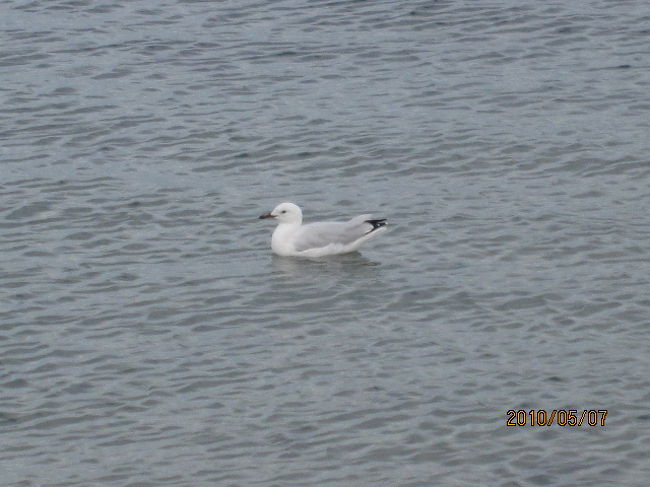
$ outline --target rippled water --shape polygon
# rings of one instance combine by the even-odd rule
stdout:
[[[432,1],[318,2],[82,1],[5,1],[0,8],[0,361],[0,471],[7,486],[469,486],[643,486],[650,476],[650,317],[649,6],[645,1],[501,2]],[[307,220],[347,218],[366,211],[389,219],[391,229],[358,253],[313,261],[272,257],[270,250],[271,225],[255,218],[285,199],[301,204]],[[605,426],[506,427],[506,410],[608,409]]]

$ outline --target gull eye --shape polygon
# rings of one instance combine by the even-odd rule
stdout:
[[[282,214],[286,213],[286,210],[282,210],[281,213],[284,213]]]

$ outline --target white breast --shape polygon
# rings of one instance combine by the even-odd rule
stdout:
[[[300,225],[280,223],[273,232],[271,245],[273,252],[281,256],[285,256],[296,255],[296,251],[293,242],[295,233],[300,229]]]

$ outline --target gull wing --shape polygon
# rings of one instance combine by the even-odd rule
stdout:
[[[386,224],[377,225],[371,222],[378,222],[383,220],[370,220],[371,215],[365,214],[354,218],[347,222],[320,222],[303,225],[296,236],[294,244],[296,251],[302,251],[311,249],[324,247],[331,244],[348,245],[354,242],[365,235]]]

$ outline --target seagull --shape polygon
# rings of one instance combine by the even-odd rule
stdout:
[[[285,202],[276,206],[271,212],[261,215],[258,219],[265,219],[272,218],[278,221],[278,225],[274,231],[272,237],[271,246],[274,253],[281,256],[317,257],[353,252],[357,250],[363,243],[386,230],[386,219],[371,219],[371,215],[367,214],[358,216],[346,222],[319,222],[302,225],[302,210],[296,204]]]

